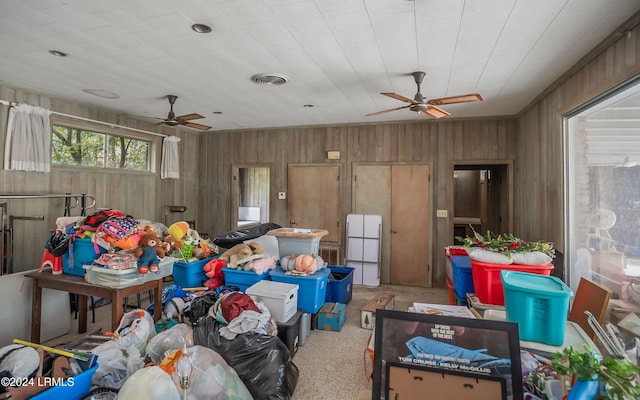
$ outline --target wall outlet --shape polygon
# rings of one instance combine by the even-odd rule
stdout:
[[[436,216],[439,218],[447,218],[448,216],[448,211],[446,209],[442,210],[438,209],[437,212]]]
[[[286,199],[286,192],[279,192],[278,195],[278,199],[280,199],[281,200]]]

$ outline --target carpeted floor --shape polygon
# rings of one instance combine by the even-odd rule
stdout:
[[[446,289],[429,289],[403,286],[387,285],[373,287],[354,285],[351,302],[346,307],[347,314],[345,323],[340,332],[317,330],[311,330],[305,344],[300,347],[293,360],[299,369],[300,374],[296,389],[291,400],[323,400],[327,399],[338,400],[363,400],[371,398],[371,381],[367,379],[366,370],[370,375],[372,367],[365,353],[368,339],[372,331],[360,327],[360,309],[377,293],[386,292],[395,294],[394,310],[406,310],[414,301],[427,303],[448,304],[448,293]],[[91,313],[89,313],[89,332],[100,330],[108,331],[111,315],[111,305],[105,305],[96,309],[96,322],[91,324]],[[77,320],[72,320],[71,332],[67,335],[54,339],[44,344],[51,346],[67,343],[77,337]],[[142,298],[142,307],[148,306],[148,299]]]

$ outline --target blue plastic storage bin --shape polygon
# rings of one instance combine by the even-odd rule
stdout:
[[[299,285],[298,296],[298,302],[297,307],[305,312],[313,314],[317,313],[325,301],[327,286],[329,272],[329,268],[324,268],[309,276],[304,276],[286,275],[284,270],[277,267],[270,272],[271,278],[274,281]]]
[[[222,269],[224,276],[225,286],[235,286],[239,288],[242,293],[246,292],[246,289],[256,283],[262,280],[272,280],[268,271],[258,275],[255,271],[247,271],[224,267]]]
[[[355,268],[340,266],[328,266],[330,273],[328,278],[328,282],[325,299],[325,302],[333,303],[335,302],[344,304],[348,304],[352,298],[352,294],[353,276]]]
[[[56,385],[29,398],[32,400],[56,400],[60,399],[71,400],[77,400],[82,398],[87,395],[91,388],[92,378],[99,365],[95,364],[94,366],[72,378],[68,378],[63,385]]]
[[[179,286],[185,288],[198,287],[202,287],[204,282],[208,280],[203,269],[206,264],[215,257],[212,257],[192,262],[178,261],[174,263],[173,272],[174,283]]]
[[[470,258],[467,256],[451,256],[452,277],[453,289],[457,297],[466,299],[466,293],[474,293],[474,286],[472,276],[472,270]]]
[[[556,277],[508,270],[501,270],[501,278],[504,290],[506,317],[509,322],[516,322],[519,326],[520,340],[539,342],[554,346],[559,346],[563,344],[568,316],[570,298],[573,294],[572,290],[560,279]]]
[[[107,250],[94,244],[90,238],[75,238],[70,245],[69,251],[68,251],[62,255],[63,269],[63,273],[79,276],[84,276],[86,272],[82,265],[89,265]],[[70,259],[70,253],[71,255],[72,263]]]

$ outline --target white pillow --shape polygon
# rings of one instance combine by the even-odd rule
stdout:
[[[471,247],[466,250],[471,260],[487,263],[508,265],[513,263],[513,260],[506,255],[502,253],[495,252],[486,250],[476,247]]]
[[[527,265],[543,265],[548,264],[552,262],[552,258],[546,254],[542,252],[538,251],[531,251],[533,252],[517,253],[512,254],[512,260],[514,264]]]

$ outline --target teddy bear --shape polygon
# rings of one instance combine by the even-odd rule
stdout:
[[[134,252],[134,254],[137,259],[138,269],[139,273],[144,274],[149,272],[159,273],[159,258],[156,251],[159,240],[155,233],[145,233],[140,239],[138,246]]]
[[[222,253],[221,257],[219,258],[228,263],[230,268],[237,268],[239,261],[254,255],[259,255],[264,253],[263,249],[258,243],[254,242],[249,243],[241,243],[236,245]]]
[[[163,241],[158,243],[156,247],[158,257],[162,259],[166,256],[171,256],[175,250],[182,248],[182,241],[168,234]]]

